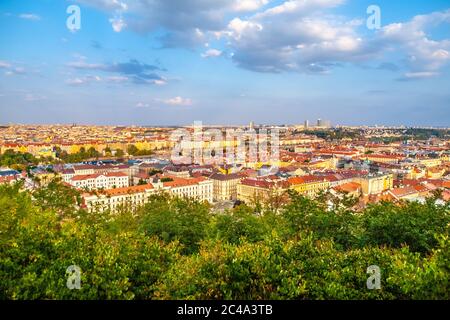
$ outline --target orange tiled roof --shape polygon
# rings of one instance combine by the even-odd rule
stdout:
[[[349,182],[336,187],[334,189],[345,192],[353,192],[357,191],[361,189],[361,185],[359,183],[353,182]]]
[[[326,178],[318,176],[308,175],[309,176],[295,177],[289,178],[288,181],[291,185],[297,185],[309,183],[320,182],[324,182],[328,181]]]
[[[105,190],[104,193],[110,196],[114,196],[128,194],[143,192],[154,188],[153,185],[149,184],[144,184],[146,185],[141,185],[128,187],[118,188]]]

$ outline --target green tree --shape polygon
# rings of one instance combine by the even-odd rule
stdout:
[[[117,149],[115,154],[117,158],[118,157],[123,157],[125,154],[123,150],[121,149]]]
[[[141,211],[141,228],[148,236],[156,235],[166,242],[177,240],[184,246],[184,252],[189,253],[194,252],[198,249],[200,241],[206,237],[207,231],[206,229],[209,223],[210,218],[209,211],[209,205],[187,198],[173,198],[166,194],[159,194],[151,197],[148,202]]]
[[[232,210],[224,212],[223,214],[218,214],[214,217],[213,224],[211,228],[211,237],[218,239],[234,244],[238,244],[244,242],[255,242],[263,240],[265,235],[269,234],[269,226],[265,225],[264,220],[255,215],[251,208],[245,205],[240,205]]]
[[[133,156],[138,154],[139,150],[134,144],[132,144],[127,147],[127,152],[129,155],[133,155]]]
[[[81,196],[79,192],[71,187],[62,183],[61,178],[55,178],[45,186],[39,188],[32,193],[33,197],[36,201],[35,204],[44,210],[50,210],[56,213],[61,217],[70,217],[76,215],[78,206],[81,204]]]

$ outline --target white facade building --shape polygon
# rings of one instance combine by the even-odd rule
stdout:
[[[109,209],[114,212],[119,206],[124,206],[132,209],[137,207],[146,203],[151,195],[160,192],[166,192],[175,196],[191,198],[201,201],[207,201],[212,203],[213,199],[213,181],[203,177],[185,179],[173,177],[172,181],[162,182],[158,180],[149,184],[105,190],[103,192],[94,194],[89,193],[83,194],[84,204],[88,211],[101,210]]]
[[[120,172],[115,173],[97,174],[81,175],[77,175],[72,177],[68,182],[68,183],[77,188],[81,189],[86,188],[90,190],[101,189],[109,189],[127,187],[129,186],[129,178],[127,174]]]

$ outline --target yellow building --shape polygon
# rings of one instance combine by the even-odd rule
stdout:
[[[372,175],[370,174],[365,176],[356,178],[357,183],[361,184],[363,194],[366,195],[378,194],[384,191],[389,190],[393,188],[393,174],[386,174]]]
[[[213,181],[213,197],[214,201],[235,200],[237,199],[237,185],[239,181],[244,177],[239,174],[225,174],[215,173],[208,178]]]
[[[285,181],[276,181],[257,179],[247,178],[242,180],[237,183],[237,196],[238,200],[248,203],[262,202],[263,203],[274,197],[280,196],[284,194],[290,185]]]
[[[328,158],[326,159],[316,159],[308,163],[303,163],[301,166],[306,169],[306,168],[311,170],[324,169],[335,169],[336,167],[337,162],[337,158]]]
[[[412,167],[409,171],[406,176],[407,179],[417,180],[418,179],[424,178],[426,174],[426,171],[420,168],[416,167]]]
[[[322,177],[309,175],[310,176],[295,177],[289,178],[288,181],[292,189],[298,192],[298,193],[312,197],[316,196],[320,191],[324,191],[330,188],[330,183],[327,179]]]
[[[403,159],[403,158],[404,157],[395,155],[377,154],[370,154],[361,157],[361,160],[366,160],[376,162],[391,164],[395,164],[399,163],[399,161]]]
[[[439,166],[442,164],[442,160],[438,158],[434,159],[435,158],[422,158],[417,161],[422,165],[428,168],[433,167]]]
[[[434,167],[430,168],[427,168],[426,173],[426,177],[430,179],[439,179],[443,177],[446,171],[447,170],[443,167]]]

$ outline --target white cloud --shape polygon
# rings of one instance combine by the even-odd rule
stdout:
[[[95,70],[103,70],[107,68],[107,66],[103,64],[95,64],[87,63],[83,60],[78,61],[70,62],[66,65],[68,66],[77,69],[83,69],[90,70],[88,69]]]
[[[129,78],[125,76],[111,76],[106,78],[106,80],[109,82],[119,83],[128,82],[129,80]]]
[[[19,15],[19,18],[28,20],[37,21],[41,20],[41,17],[39,15],[30,13],[24,13]]]
[[[66,81],[67,84],[73,86],[77,86],[86,85],[95,82],[100,82],[104,80],[101,77],[97,76],[88,75],[88,76],[72,78],[67,80]]]
[[[117,0],[77,0],[77,2],[83,4],[92,6],[102,10],[109,11],[113,10],[114,11],[124,11],[128,9],[128,5],[125,2]]]
[[[270,2],[267,0],[235,0],[235,2],[232,7],[235,11],[254,11],[264,6]]]
[[[153,80],[153,84],[160,86],[168,84],[167,83],[167,81],[163,79],[155,79],[157,80]]]
[[[0,61],[0,68],[10,68],[11,66],[11,64],[5,61]]]
[[[121,31],[125,25],[131,29],[142,33],[154,31],[161,28],[167,29],[167,34],[163,35],[160,39],[162,43],[165,47],[192,47],[196,45],[204,43],[205,38],[209,32],[217,32],[221,30],[226,26],[229,15],[235,15],[246,12],[251,12],[260,9],[269,3],[272,0],[192,0],[188,1],[182,0],[134,0],[124,1],[102,0],[78,0],[78,2],[106,11],[110,14],[111,22],[115,31]]]
[[[124,21],[122,17],[117,17],[109,19],[110,22],[114,31],[117,32],[121,32],[127,25],[125,21]]]
[[[183,98],[179,96],[176,97],[162,100],[163,103],[169,105],[183,106],[187,106],[192,105],[192,100],[188,98]]]
[[[422,72],[413,72],[405,73],[403,77],[402,77],[397,80],[403,81],[414,80],[430,78],[438,76],[440,74],[437,72],[424,71]]]
[[[113,15],[113,17],[109,19],[112,27],[115,32],[121,32],[128,25],[122,17],[123,13],[127,12],[128,8],[129,8],[128,4],[124,1],[116,0],[78,0],[77,2],[82,4],[91,6],[104,11],[111,12]],[[133,0],[130,2],[133,3]]]
[[[319,0],[307,1],[291,0],[253,15],[246,19],[236,18],[232,19],[225,30],[215,34],[221,38],[227,39],[233,53],[232,59],[238,66],[255,71],[264,72],[274,72],[293,71],[311,73],[326,73],[332,66],[342,62],[353,62],[365,59],[373,55],[378,49],[369,46],[358,34],[356,29],[361,24],[354,20],[347,21],[340,17],[323,13],[322,10],[334,7],[342,3],[342,0]]]
[[[18,66],[6,61],[0,61],[0,69],[5,69],[5,73],[4,74],[8,76],[15,75],[23,75],[27,73],[26,69],[22,66]]]
[[[138,102],[136,105],[137,108],[147,108],[151,106],[148,104],[148,103]]]
[[[66,83],[70,85],[76,86],[85,84],[85,80],[84,82],[83,79],[79,78],[72,78],[74,79],[70,79],[66,80]]]
[[[345,0],[308,0],[310,1],[302,0],[290,0],[286,1],[279,5],[269,9],[255,16],[257,18],[263,18],[271,16],[277,16],[281,14],[293,14],[297,16],[300,15],[305,15],[311,12],[319,9],[323,9],[332,8],[337,6],[345,2]]]
[[[134,31],[146,33],[162,29],[168,31],[159,38],[163,47],[191,47],[203,46],[215,38],[230,47],[221,51],[214,49],[205,49],[201,56],[205,58],[218,56],[228,52],[231,59],[240,67],[259,72],[283,72],[290,71],[306,73],[328,73],[336,66],[345,64],[376,63],[386,62],[385,52],[404,53],[406,64],[400,68],[406,73],[417,74],[428,72],[438,74],[441,69],[450,63],[450,39],[433,40],[429,34],[429,29],[441,24],[450,22],[450,10],[417,16],[409,21],[389,24],[376,33],[360,32],[364,26],[365,12],[361,13],[363,19],[348,19],[341,15],[335,15],[332,10],[344,4],[347,0],[288,0],[282,1],[260,0],[169,0],[79,0],[77,1],[109,12],[114,31],[119,32],[126,27]],[[155,83],[164,81],[157,79]]]
[[[437,71],[442,68],[450,62],[450,39],[436,40],[432,40],[426,30],[444,23],[450,23],[450,9],[447,11],[415,16],[411,21],[404,23],[395,23],[385,26],[380,32],[379,38],[382,44],[393,50],[402,50],[406,55],[407,66],[411,71],[411,75],[424,75],[431,74],[436,75]]]
[[[311,1],[291,0],[250,16],[245,19],[236,17],[230,21],[225,29],[214,34],[219,38],[225,39],[233,53],[231,58],[238,66],[258,72],[276,72],[293,71],[309,73],[328,73],[334,66],[346,63],[355,63],[380,61],[386,52],[405,53],[407,63],[406,68],[410,74],[404,78],[422,78],[439,75],[438,71],[450,63],[450,39],[434,40],[427,34],[429,29],[443,23],[450,23],[450,10],[417,16],[405,23],[394,23],[386,26],[376,34],[363,36],[358,29],[362,26],[361,20],[346,20],[341,16],[329,14],[326,10],[341,5],[343,0],[315,0]]]
[[[110,77],[111,81],[121,82],[125,82],[125,77],[136,84],[160,84],[167,81],[157,73],[164,70],[157,66],[144,63],[134,59],[127,62],[117,63],[109,63],[105,64],[97,63],[89,63],[84,59],[68,63],[67,66],[77,70],[84,71],[88,70],[109,73],[115,73],[117,76]]]
[[[210,49],[205,52],[206,53],[204,53],[200,55],[204,58],[214,57],[217,57],[222,55],[222,51],[215,49]]]

